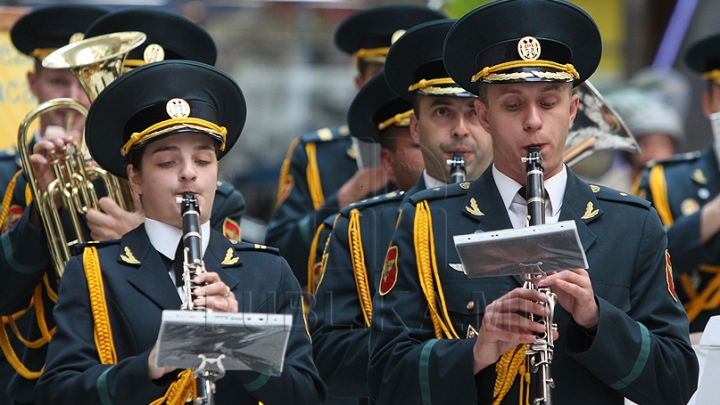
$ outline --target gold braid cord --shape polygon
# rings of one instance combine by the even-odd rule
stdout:
[[[6,325],[9,325],[14,334],[21,343],[30,349],[37,349],[45,345],[50,341],[55,329],[49,330],[45,319],[45,311],[42,298],[43,290],[43,285],[39,284],[36,288],[28,308],[17,312],[10,316],[6,316],[2,317],[2,330],[0,334],[0,347],[11,365],[23,378],[30,379],[37,379],[42,374],[44,367],[39,371],[34,372],[29,370],[22,362],[17,355],[10,342],[6,329]],[[39,329],[41,333],[41,337],[33,341],[30,341],[24,338],[16,325],[15,320],[25,315],[29,309],[35,306],[35,311],[34,315]],[[56,294],[49,294],[53,291],[48,286],[48,295],[55,303],[56,299]]]
[[[324,203],[324,196],[321,183],[319,170],[316,155],[316,144],[311,142],[305,145],[308,162],[306,172],[308,187],[315,210],[319,209]]]
[[[359,223],[360,213],[358,209],[351,209],[348,230],[348,238],[351,258],[358,295],[366,325],[370,327],[372,318],[372,300],[369,283],[367,277],[367,273],[361,236],[360,221]]]
[[[445,301],[435,255],[431,213],[427,201],[416,204],[416,213],[414,225],[414,240],[419,280],[427,301],[435,333],[436,339],[451,338],[459,338],[450,320]],[[526,365],[526,358],[525,351],[529,347],[526,345],[520,345],[506,353],[502,356],[496,365],[496,371],[497,375],[494,392],[494,405],[500,404],[503,399],[512,386],[517,375],[521,376],[520,396],[519,403],[523,404],[523,397],[525,397],[525,404],[529,404],[529,395],[530,373]],[[443,311],[443,316],[440,315],[437,304],[438,297]],[[435,292],[435,284],[438,288],[437,299]]]
[[[315,260],[317,248],[321,234],[325,227],[323,222],[317,229],[314,237],[311,243],[310,249],[308,257],[308,281],[307,286],[308,292],[313,296],[317,290],[318,285],[314,285],[314,281],[313,281],[315,270]]]
[[[275,208],[279,207],[284,201],[290,193],[292,186],[288,181],[290,173],[290,169],[293,152],[300,141],[300,138],[296,138],[292,143],[285,158],[281,167],[278,189],[277,199]]]
[[[438,339],[449,338],[459,338],[450,321],[444,299],[437,269],[435,253],[431,214],[426,200],[416,204],[416,214],[414,222],[414,236],[415,252],[418,271],[419,281],[425,295],[431,317],[436,338]],[[445,318],[442,317],[439,311],[434,282],[437,279],[438,294]]]
[[[193,370],[187,369],[179,373],[177,380],[172,383],[164,396],[153,401],[150,405],[159,405],[163,404],[170,405],[182,405],[189,401],[191,397],[194,404],[197,398],[197,394],[195,389],[196,381],[193,375]]]
[[[667,196],[667,187],[664,174],[664,168],[660,165],[656,165],[651,168],[649,179],[649,183],[650,191],[652,195],[655,207],[665,227],[669,227],[674,223]]]
[[[21,170],[16,173],[7,187],[2,201],[2,210],[0,213],[0,226],[4,226],[7,215],[9,211],[14,193],[14,189],[18,178],[22,172]]]
[[[96,247],[89,246],[85,248],[83,256],[83,263],[88,284],[89,294],[95,328],[95,341],[99,356],[102,364],[117,364],[117,357],[114,345],[105,296],[100,265]],[[196,381],[193,375],[193,370],[187,369],[180,373],[176,381],[172,383],[164,396],[152,402],[151,405],[158,405],[164,402],[168,405],[182,405],[192,395],[193,401],[197,398],[196,389]]]
[[[530,347],[527,345],[519,345],[504,354],[496,364],[496,373],[497,375],[493,395],[494,400],[492,405],[499,405],[511,388],[517,375],[521,377],[519,404],[523,404],[523,397],[525,397],[525,404],[529,404],[529,395],[530,371],[526,364],[526,356],[525,351]]]

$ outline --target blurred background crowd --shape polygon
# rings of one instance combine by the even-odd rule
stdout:
[[[354,62],[333,44],[333,34],[340,22],[357,10],[385,2],[381,1],[316,0],[281,1],[271,0],[138,0],[58,1],[2,0],[0,4],[0,70],[0,148],[16,144],[18,122],[36,104],[27,87],[24,75],[32,61],[14,50],[7,31],[19,17],[34,7],[62,3],[98,4],[114,9],[139,5],[159,7],[179,12],[204,26],[215,39],[219,53],[216,66],[233,76],[242,87],[248,102],[248,119],[242,138],[221,165],[221,176],[233,182],[247,200],[247,213],[242,222],[244,240],[262,243],[276,198],[281,164],[293,139],[308,131],[344,122],[347,109],[356,92],[351,79],[354,74]],[[603,57],[600,67],[590,80],[624,120],[645,153],[642,157],[615,152],[598,153],[575,167],[575,171],[589,179],[629,191],[636,174],[646,161],[675,153],[702,149],[712,137],[708,120],[703,117],[700,103],[704,82],[681,62],[687,44],[716,30],[716,16],[720,14],[720,2],[709,0],[573,0],[597,20],[603,39]],[[407,1],[442,10],[456,19],[487,0],[430,0],[430,2]]]

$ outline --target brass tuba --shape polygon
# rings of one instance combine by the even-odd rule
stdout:
[[[35,171],[31,163],[27,135],[30,125],[42,114],[59,109],[76,111],[86,116],[88,111],[81,103],[69,98],[59,98],[42,103],[28,113],[20,124],[17,143],[23,169],[46,234],[53,263],[58,276],[62,276],[65,265],[71,256],[70,247],[85,240],[79,215],[86,214],[89,208],[97,208],[98,200],[92,181],[100,179],[103,183],[108,195],[125,210],[133,209],[132,196],[126,181],[117,178],[91,162],[87,162],[84,141],[79,145],[66,145],[60,153],[53,151],[50,163],[54,178],[45,192],[41,192]],[[140,32],[120,32],[87,39],[64,46],[47,56],[42,63],[45,68],[69,70],[77,77],[92,103],[103,89],[122,74],[124,59],[130,51],[144,42],[147,36]],[[63,227],[56,199],[61,201],[69,215],[75,238],[67,236]]]
[[[574,89],[575,93],[579,95],[579,104],[576,116],[567,138],[564,149],[564,161],[568,166],[572,166],[576,163],[598,151],[612,149],[622,150],[637,154],[641,153],[640,148],[630,131],[617,113],[613,110],[589,81],[585,81]]]

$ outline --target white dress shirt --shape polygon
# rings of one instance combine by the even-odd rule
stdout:
[[[493,164],[492,171],[493,177],[511,221],[513,228],[521,228],[527,226],[527,203],[524,197],[519,195],[518,192],[522,186],[517,182],[499,171]],[[564,164],[562,170],[563,171],[544,181],[544,185],[548,195],[545,201],[545,223],[557,223],[559,218],[567,180],[567,172]]]

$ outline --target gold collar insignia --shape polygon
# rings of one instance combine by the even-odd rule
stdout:
[[[589,219],[594,217],[599,213],[599,209],[593,209],[593,207],[594,207],[592,202],[588,202],[586,208],[586,210],[584,214],[581,218],[582,219]]]
[[[238,257],[234,257],[234,251],[232,248],[228,248],[225,257],[221,263],[223,265],[233,265],[237,263],[239,259]]]
[[[125,246],[124,250],[125,254],[121,254],[120,257],[125,263],[132,264],[136,265],[141,263],[133,254],[128,246]]]
[[[697,168],[694,172],[692,176],[693,180],[700,184],[707,184],[707,179],[704,175],[701,169]]]
[[[470,207],[466,206],[465,209],[471,214],[477,216],[482,216],[486,215],[479,209],[477,202],[475,198],[471,198],[470,201]]]

